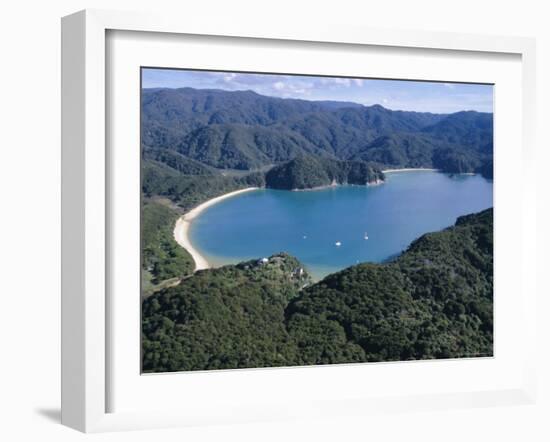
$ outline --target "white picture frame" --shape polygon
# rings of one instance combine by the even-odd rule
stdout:
[[[508,388],[485,390],[481,388],[455,394],[431,392],[423,395],[392,395],[360,398],[331,397],[311,403],[309,408],[293,406],[254,407],[242,403],[225,415],[200,411],[191,415],[183,411],[150,410],[129,412],[109,412],[108,396],[112,386],[108,375],[111,358],[108,336],[111,319],[107,289],[109,280],[108,255],[110,205],[106,121],[110,111],[107,106],[109,89],[106,78],[107,52],[106,36],[109,31],[159,33],[163,35],[190,35],[266,39],[285,42],[338,43],[341,47],[363,45],[382,48],[425,49],[461,52],[511,54],[521,57],[522,92],[521,141],[522,174],[527,177],[534,167],[535,135],[534,131],[535,93],[535,40],[525,38],[347,28],[339,26],[308,25],[299,29],[243,22],[220,23],[203,20],[106,11],[86,10],[63,18],[62,25],[62,345],[62,424],[85,432],[195,425],[223,422],[242,422],[300,417],[365,414],[375,410],[394,411],[531,403],[536,395],[534,356],[536,303],[535,268],[535,191],[527,182],[521,188],[521,264],[522,316],[520,322],[527,338],[523,357],[524,373],[521,384]],[[225,383],[242,376],[242,371],[225,373]]]

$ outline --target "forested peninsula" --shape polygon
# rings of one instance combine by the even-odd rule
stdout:
[[[269,188],[288,190],[300,190],[313,189],[330,185],[352,184],[359,185],[380,184],[385,178],[383,172],[375,165],[361,161],[342,161],[307,155],[299,155],[295,159],[272,168],[265,174],[265,186]]]

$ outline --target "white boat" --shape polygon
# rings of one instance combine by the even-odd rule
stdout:
[[[339,241],[338,241],[334,244],[338,247],[341,246],[341,242]]]
[[[369,238],[367,232],[365,232],[364,237],[365,240],[368,240]]]

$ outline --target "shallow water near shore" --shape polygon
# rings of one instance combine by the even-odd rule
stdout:
[[[493,206],[493,182],[478,175],[451,175],[430,171],[416,171],[404,173],[386,173],[386,183],[378,186],[341,186],[305,192],[294,192],[263,189],[247,192],[222,201],[208,208],[193,220],[190,230],[190,239],[196,249],[214,266],[238,262],[249,259],[265,257],[283,251],[297,257],[316,279],[360,262],[382,262],[400,253],[415,239],[428,232],[436,231],[454,224],[458,216],[480,211]]]

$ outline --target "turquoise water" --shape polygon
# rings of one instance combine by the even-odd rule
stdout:
[[[415,172],[387,173],[387,183],[377,186],[343,186],[311,191],[294,192],[265,189],[248,192],[222,201],[204,211],[192,224],[190,234],[193,245],[214,265],[234,263],[248,259],[264,257],[282,251],[297,257],[317,279],[360,262],[382,262],[401,252],[415,239],[427,232],[436,231],[453,224],[458,216],[482,210],[493,205],[493,183],[477,175],[471,176],[465,175],[451,176],[438,172],[419,171]]]

